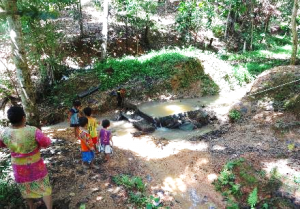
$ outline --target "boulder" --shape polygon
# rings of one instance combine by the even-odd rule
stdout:
[[[194,124],[190,122],[186,122],[186,123],[181,124],[179,127],[180,130],[189,131],[193,130],[195,127],[195,125]]]
[[[140,120],[142,121],[134,122],[133,121],[133,126],[140,131],[144,133],[151,133],[155,131],[155,127],[151,124],[145,121],[146,120]]]

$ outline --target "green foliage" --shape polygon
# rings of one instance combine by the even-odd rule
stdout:
[[[118,8],[117,18],[124,22],[128,21],[128,23],[130,23],[132,27],[136,28],[138,30],[144,29],[146,26],[150,28],[154,27],[153,21],[151,21],[151,17],[157,12],[157,8],[158,4],[157,1],[147,0],[118,0],[114,2],[116,7],[117,8]]]
[[[132,203],[139,208],[143,208],[146,204],[147,206],[148,200],[148,199],[144,194],[139,192],[135,193],[133,192],[129,192],[129,202]]]
[[[0,163],[0,198],[1,206],[5,207],[6,205],[10,208],[19,208],[20,204],[22,204],[22,199],[18,198],[20,197],[20,193],[17,187],[17,186],[12,178],[11,164],[9,159],[1,162]]]
[[[234,122],[239,121],[237,120],[241,119],[241,115],[240,111],[233,109],[234,110],[230,110],[229,115],[230,120]]]
[[[212,27],[212,31],[217,38],[220,38],[224,36],[224,25],[217,25]]]
[[[262,209],[269,209],[269,207],[268,203],[264,203],[262,207]]]
[[[296,175],[298,176],[294,176],[294,182],[299,185],[300,183],[300,175]]]
[[[194,1],[181,1],[178,7],[178,12],[176,18],[176,28],[181,34],[183,39],[190,40],[191,38],[191,34],[192,32],[197,33],[197,30],[201,28],[203,26],[205,26],[209,28],[211,25],[212,19],[214,15],[214,8],[210,1],[211,0],[205,0],[200,2]]]
[[[216,94],[219,90],[217,86],[208,75],[204,74],[203,67],[197,59],[183,55],[177,52],[154,52],[138,58],[129,57],[125,57],[121,59],[108,59],[104,62],[96,63],[95,68],[97,71],[101,84],[101,88],[104,90],[115,87],[133,79],[138,79],[143,80],[147,77],[151,77],[153,79],[164,79],[164,80],[172,78],[174,76],[178,76],[180,87],[184,88],[189,86],[191,82],[199,80],[203,81],[201,86],[204,94]]]
[[[227,202],[226,208],[233,208],[231,209],[240,208],[245,208],[250,206],[252,208],[285,208],[285,207],[289,201],[284,198],[280,197],[274,197],[271,195],[281,187],[282,183],[279,179],[280,177],[276,168],[271,170],[269,179],[266,175],[264,170],[256,169],[248,162],[243,159],[237,159],[239,160],[230,161],[226,163],[217,180],[214,181],[213,184],[216,190],[220,192],[225,198]],[[263,198],[262,200],[259,200],[259,196]]]
[[[121,185],[125,187],[126,189],[131,190],[136,190],[142,192],[146,191],[145,190],[145,186],[141,178],[139,177],[131,177],[127,175],[121,174],[123,175],[120,175],[113,177],[113,181],[118,185]]]
[[[251,206],[251,209],[255,209],[254,208],[258,201],[257,188],[255,188],[249,195],[248,200],[247,200],[249,205]]]
[[[145,192],[146,190],[146,185],[145,185],[140,177],[126,175],[124,174],[120,174],[122,175],[117,175],[112,178],[113,182],[119,186],[123,186],[126,190],[128,194],[128,203],[133,204],[137,208],[156,209],[162,206],[158,205],[160,206],[154,206],[156,205],[152,202],[159,203],[160,199],[161,198],[157,197],[156,198],[152,196],[148,197]]]

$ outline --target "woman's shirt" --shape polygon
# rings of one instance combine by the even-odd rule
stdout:
[[[42,159],[39,151],[41,147],[46,147],[51,144],[51,140],[46,136],[40,130],[35,127],[30,126],[26,126],[21,128],[16,129],[10,128],[4,128],[0,135],[0,147],[6,147],[10,150],[11,154],[11,160],[14,173],[15,179],[17,183],[23,183],[35,181],[45,177],[48,173],[45,165]]]

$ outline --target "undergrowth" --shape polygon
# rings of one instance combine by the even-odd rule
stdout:
[[[228,162],[220,173],[218,179],[213,182],[216,190],[222,193],[226,200],[228,209],[251,208],[286,208],[293,208],[291,201],[283,197],[277,197],[273,195],[281,187],[282,183],[279,179],[278,173],[276,169],[273,169],[268,178],[266,172],[262,170],[256,168],[249,162],[242,158]]]
[[[11,208],[18,208],[19,205],[22,204],[22,199],[19,197],[21,196],[16,184],[15,183],[11,175],[8,175],[12,172],[11,169],[11,165],[9,160],[5,160],[1,162],[0,163],[0,200],[1,206]]]
[[[193,82],[200,80],[202,81],[202,89],[204,89],[204,94],[214,94],[219,91],[217,86],[204,71],[200,61],[192,57],[186,56],[177,52],[153,53],[138,58],[132,57],[125,57],[121,59],[108,59],[104,62],[100,62],[95,65],[101,84],[102,89],[104,90],[115,87],[133,79],[137,79],[144,80],[148,78],[155,79],[160,79],[167,80],[176,77],[179,83],[179,87],[186,88]]]
[[[148,196],[146,193],[146,185],[145,185],[140,177],[126,175],[124,174],[119,174],[121,175],[114,176],[112,179],[115,184],[119,186],[123,186],[127,193],[128,197],[128,202],[129,204],[133,204],[135,208],[140,208],[153,209],[160,208],[163,206],[160,202],[160,198],[158,197]]]
[[[256,50],[243,53],[221,54],[220,57],[222,60],[226,60],[230,62],[233,66],[234,75],[239,81],[241,83],[247,82],[266,70],[270,69],[277,66],[289,65],[292,48],[290,39],[287,37],[274,36],[266,40],[257,47],[255,47]]]

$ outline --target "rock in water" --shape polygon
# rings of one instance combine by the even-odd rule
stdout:
[[[186,131],[190,131],[194,129],[194,124],[187,122],[179,126],[179,129],[182,130]]]

